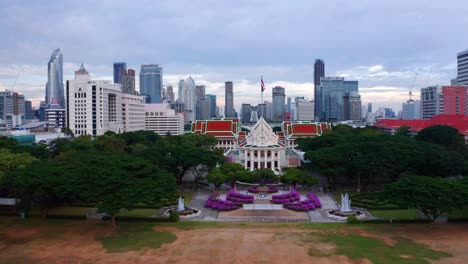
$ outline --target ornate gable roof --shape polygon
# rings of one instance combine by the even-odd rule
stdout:
[[[254,126],[251,131],[246,138],[247,145],[262,147],[265,147],[274,145],[278,145],[278,137],[273,131],[270,125],[261,117],[258,121]]]

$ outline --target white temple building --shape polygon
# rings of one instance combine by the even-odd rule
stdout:
[[[247,136],[245,141],[238,147],[239,152],[238,161],[247,169],[253,170],[267,168],[276,171],[281,171],[281,167],[289,167],[286,158],[286,146],[279,142],[279,137],[273,131],[270,125],[261,116],[260,118],[251,131]]]

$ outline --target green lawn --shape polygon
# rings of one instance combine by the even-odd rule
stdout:
[[[159,248],[162,244],[174,242],[177,238],[173,233],[164,231],[155,231],[152,224],[140,224],[127,225],[120,225],[118,230],[114,235],[97,238],[102,244],[105,249],[110,253],[131,251],[134,250],[139,250],[145,248]]]
[[[451,256],[450,254],[443,252],[431,250],[425,245],[415,243],[407,239],[401,238],[392,238],[398,242],[393,246],[385,244],[384,242],[375,238],[365,237],[357,235],[347,235],[340,233],[333,233],[331,234],[323,234],[319,235],[321,241],[336,245],[336,249],[331,253],[341,255],[345,255],[353,259],[360,259],[364,258],[369,259],[372,263],[387,264],[397,264],[401,263],[410,264],[420,264],[431,263],[427,260],[437,260],[442,258]],[[324,256],[320,249],[314,249],[314,243],[310,243],[311,247],[309,254],[313,256],[323,257]],[[312,236],[316,236],[314,233]],[[309,238],[309,240],[314,240]]]
[[[468,218],[468,208],[466,208],[462,209],[456,210],[448,214],[448,217],[451,218]]]
[[[421,219],[421,215],[420,214],[417,210],[413,209],[409,209],[405,210],[370,210],[369,212],[374,216],[386,219]]]
[[[79,216],[83,216],[89,213],[95,212],[98,209],[91,207],[82,207],[62,206],[57,207],[49,209],[49,215],[60,215]],[[130,211],[123,209],[117,216],[134,217],[146,217],[154,214],[158,212],[158,209],[134,209]],[[36,209],[29,214],[33,215],[39,215],[40,211]]]

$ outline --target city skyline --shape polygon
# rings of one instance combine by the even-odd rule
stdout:
[[[164,68],[164,85],[177,85],[178,81],[191,75],[198,85],[206,85],[206,92],[217,96],[219,106],[224,107],[224,81],[234,81],[235,108],[238,113],[242,103],[259,104],[260,76],[264,76],[267,87],[263,98],[270,98],[273,86],[286,87],[286,97],[304,96],[313,99],[313,64],[316,58],[323,59],[327,67],[326,76],[358,81],[363,103],[372,102],[375,108],[390,107],[397,111],[401,109],[401,103],[408,99],[408,90],[416,71],[418,75],[413,91],[432,85],[449,85],[451,79],[456,77],[456,55],[467,49],[468,36],[456,34],[468,25],[463,13],[462,1],[454,1],[448,9],[444,3],[428,3],[420,1],[406,3],[404,8],[398,3],[339,2],[319,3],[299,2],[294,4],[261,2],[255,3],[230,3],[216,4],[212,2],[198,3],[183,2],[187,9],[193,8],[196,12],[180,11],[181,2],[167,3],[156,8],[150,5],[144,10],[135,10],[136,15],[119,20],[115,14],[121,8],[131,10],[135,3],[97,3],[91,11],[85,1],[37,5],[33,3],[6,3],[0,12],[0,24],[5,25],[0,31],[6,40],[0,44],[0,90],[11,89],[17,75],[19,76],[15,89],[33,102],[36,107],[43,96],[47,79],[47,60],[53,49],[62,48],[64,53],[64,82],[73,78],[73,74],[82,61],[95,79],[113,80],[112,67],[114,61],[126,61],[129,68],[138,69],[141,64],[156,63]],[[151,34],[144,34],[140,24],[158,26],[158,36],[172,36],[164,39]],[[57,18],[44,15],[52,8],[65,23],[50,23]],[[312,22],[322,24],[314,35],[308,26]],[[457,35],[457,41],[447,41],[445,36]],[[309,10],[322,9],[321,13],[310,16]],[[130,19],[139,19],[138,23],[126,23]],[[76,41],[86,36],[87,42]],[[288,19],[276,19],[280,14]]]

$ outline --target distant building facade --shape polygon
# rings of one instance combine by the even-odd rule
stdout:
[[[273,111],[273,120],[276,121],[282,121],[284,120],[285,108],[285,88],[280,86],[275,86],[272,90]]]
[[[402,117],[400,117],[404,120],[414,120],[421,119],[421,113],[420,108],[421,110],[420,101],[418,100],[412,100],[412,99],[402,103]]]
[[[120,84],[115,84],[110,81],[92,80],[89,74],[82,65],[80,69],[76,71],[74,80],[68,80],[66,89],[67,99],[66,107],[67,117],[67,127],[71,129],[75,135],[90,135],[94,137],[102,135],[108,131],[119,133],[123,132],[122,115],[122,101]]]
[[[146,65],[141,65],[140,74],[140,95],[146,96],[146,103],[162,103],[162,96],[163,72],[163,68],[156,64],[148,64]]]
[[[46,89],[45,104],[50,105],[54,99],[63,109],[65,106],[64,88],[63,81],[63,55],[61,49],[56,49],[52,54],[49,60],[48,65],[48,80],[46,85]]]
[[[320,99],[320,106],[319,113],[315,114],[319,116],[320,120],[339,121],[345,120],[345,113],[346,109],[344,103],[345,96],[349,96],[350,93],[354,92],[358,92],[358,81],[345,81],[343,77],[321,77],[321,84],[317,88],[317,92]],[[317,104],[317,100],[315,103]]]
[[[234,82],[229,81],[227,82],[225,82],[225,112],[224,117],[229,118],[233,118],[235,117],[234,104],[233,83]]]
[[[325,65],[322,59],[316,59],[314,65],[314,100],[315,102],[314,111],[317,120],[321,117],[317,116],[321,111],[322,105],[322,99],[321,94],[317,87],[321,85],[321,78],[325,77]]]
[[[468,85],[468,50],[467,50],[457,54],[457,76],[456,85]]]
[[[169,135],[182,135],[184,132],[184,120],[182,115],[177,113],[166,104],[145,104],[145,129],[148,131],[152,131],[162,136]]]

